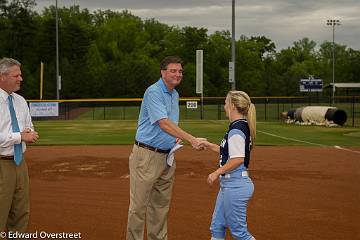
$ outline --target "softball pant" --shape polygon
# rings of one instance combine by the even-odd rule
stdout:
[[[224,239],[225,237],[226,228],[228,227],[233,237],[238,240],[248,240],[252,239],[252,235],[248,232],[247,225],[247,219],[246,214],[248,201],[252,197],[254,190],[254,185],[249,177],[242,177],[236,180],[236,187],[227,186],[231,184],[226,184],[226,187],[222,186],[219,191],[216,202],[215,209],[213,214],[212,221],[210,229],[213,239]]]

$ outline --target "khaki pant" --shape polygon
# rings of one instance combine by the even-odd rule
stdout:
[[[4,160],[0,159],[0,232],[4,231],[6,227],[8,231],[17,232],[26,232],[28,224],[30,208],[29,203],[29,182],[28,169],[25,160],[17,167],[13,160]]]
[[[130,180],[130,203],[128,216],[127,235],[126,240],[142,240],[144,236],[145,219],[146,219],[147,239],[150,240],[167,240],[167,217],[169,209],[174,179],[174,176],[176,165],[175,161],[172,167],[169,167],[166,162],[166,158],[167,154],[159,153],[134,145],[132,152],[129,158]]]

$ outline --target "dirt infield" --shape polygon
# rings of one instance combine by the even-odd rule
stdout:
[[[250,173],[255,185],[255,194],[249,205],[248,220],[250,232],[259,240],[304,240],[325,240],[360,239],[360,154],[332,148],[294,147],[259,147],[255,148],[250,166]],[[29,232],[42,231],[55,233],[66,232],[80,232],[83,240],[124,240],[129,198],[128,157],[132,146],[98,146],[34,147],[28,149],[26,157],[30,172],[31,196],[31,212]],[[168,221],[169,240],[205,240],[210,238],[208,230],[218,186],[207,186],[206,176],[217,166],[217,155],[209,151],[197,152],[186,146],[176,154],[177,166],[176,177],[171,208]]]

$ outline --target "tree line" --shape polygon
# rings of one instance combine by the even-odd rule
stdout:
[[[229,31],[218,31],[209,35],[207,28],[169,26],[154,19],[142,19],[125,10],[121,12],[99,10],[92,12],[79,6],[58,8],[59,24],[59,60],[61,80],[60,99],[85,98],[106,98],[141,97],[147,87],[159,78],[159,63],[166,55],[179,55],[184,61],[184,75],[182,84],[177,88],[181,96],[195,96],[196,49],[204,49],[204,96],[224,96],[231,86],[228,82],[228,65],[231,58],[231,35]],[[324,80],[324,85],[332,82],[332,42],[325,41],[318,46],[314,41],[304,38],[294,42],[292,46],[278,51],[273,41],[265,36],[241,36],[236,42],[236,88],[246,91],[252,96],[299,96],[299,80],[310,75]],[[56,55],[55,6],[45,7],[40,14],[34,10],[35,0],[0,0],[0,56],[13,57],[21,62],[24,80],[21,92],[27,99],[39,99],[40,62],[44,62],[44,99],[56,99]],[[360,51],[335,43],[336,63],[336,82],[360,82]]]

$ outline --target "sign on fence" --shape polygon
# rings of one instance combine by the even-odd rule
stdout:
[[[59,106],[58,102],[31,102],[30,105],[30,113],[32,117],[46,117],[59,116]]]
[[[186,103],[187,109],[197,109],[197,101],[187,101]]]

